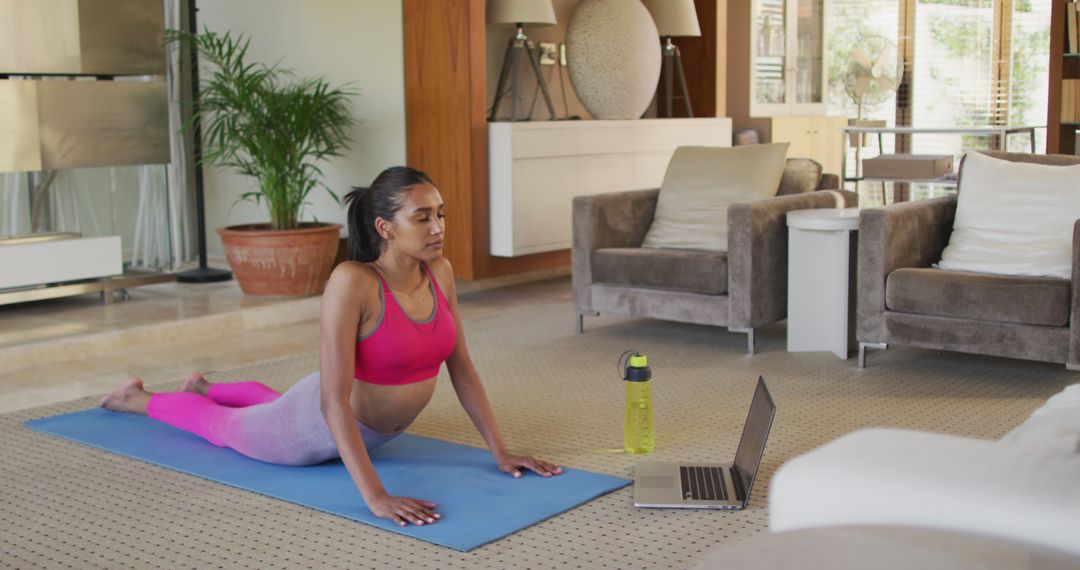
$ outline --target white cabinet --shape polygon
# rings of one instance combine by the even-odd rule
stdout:
[[[843,130],[847,125],[847,119],[843,117],[821,116],[780,116],[772,118],[770,141],[775,142],[790,142],[788,157],[812,158],[822,164],[824,172],[836,174],[841,172],[843,158],[842,151],[843,146],[842,142]]]
[[[726,118],[702,118],[698,119],[652,119],[612,121],[489,122],[489,181],[490,255],[508,257],[566,249],[571,246],[572,200],[574,196],[659,187],[672,154],[677,147],[686,145],[727,147],[731,145],[731,120]]]
[[[16,288],[49,283],[57,283],[113,276],[124,274],[121,247],[121,239],[118,235],[105,237],[57,239],[30,238],[14,239],[0,244],[0,267],[8,269],[0,272],[0,289]]]
[[[753,117],[769,117],[787,115],[823,115],[825,111],[827,81],[824,55],[827,47],[825,28],[825,0],[738,0],[751,2],[749,33],[749,114]]]

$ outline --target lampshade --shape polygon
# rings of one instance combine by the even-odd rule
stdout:
[[[513,24],[552,25],[556,24],[555,12],[551,0],[489,0],[487,4],[488,22],[496,24]]]
[[[641,0],[651,14],[658,29],[659,35],[663,37],[671,36],[678,37],[697,37],[701,35],[695,7],[694,0]]]

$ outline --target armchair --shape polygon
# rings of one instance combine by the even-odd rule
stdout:
[[[572,279],[579,334],[584,332],[584,315],[606,313],[728,327],[729,331],[747,333],[749,353],[754,352],[754,330],[762,325],[786,318],[787,288],[787,239],[786,212],[799,209],[848,207],[856,205],[854,193],[835,190],[838,180],[832,175],[821,176],[821,165],[808,159],[788,159],[777,197],[731,205],[728,212],[728,252],[640,247],[653,221],[659,190],[654,189],[580,196],[573,199]],[[796,192],[795,188],[814,189],[818,191]],[[816,184],[806,184],[808,174]]]
[[[865,367],[867,349],[883,349],[891,344],[1064,363],[1071,369],[1080,369],[1080,294],[1077,271],[1080,266],[1080,221],[1073,228],[1073,278],[1025,277],[984,274],[933,268],[949,241],[957,206],[956,195],[865,210],[860,213],[857,314],[857,337],[859,341],[859,368]],[[990,156],[1011,161],[1058,165],[1080,164],[1080,156],[987,152]]]

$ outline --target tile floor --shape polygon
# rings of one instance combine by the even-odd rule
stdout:
[[[130,301],[103,305],[96,294],[0,307],[0,414],[107,392],[127,377],[141,377],[149,383],[178,379],[192,371],[216,371],[264,360],[314,352],[319,344],[318,298],[294,299],[261,299],[244,296],[234,281],[207,285],[170,283],[130,289]],[[562,271],[530,276],[541,281],[521,282],[520,277],[459,283],[459,303],[463,313],[480,318],[558,295],[570,303],[570,282]],[[574,323],[568,321],[567,330],[573,330]]]

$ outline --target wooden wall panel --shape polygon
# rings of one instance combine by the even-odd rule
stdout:
[[[489,255],[489,223],[487,177],[487,125],[486,121],[485,0],[403,0],[403,13],[407,163],[429,174],[439,187],[447,207],[446,254],[454,266],[456,275],[463,279],[477,279],[570,265],[569,250],[512,258],[497,258]]]
[[[1047,136],[1046,153],[1072,154],[1076,152],[1075,137],[1075,128],[1061,124],[1062,120],[1061,108],[1062,102],[1062,79],[1080,77],[1080,71],[1074,59],[1066,61],[1063,55],[1066,51],[1067,41],[1066,10],[1072,8],[1072,4],[1062,0],[1053,0],[1051,11],[1051,25],[1050,34]]]
[[[473,224],[472,197],[477,175],[474,158],[475,148],[471,120],[473,105],[471,87],[477,76],[483,81],[482,70],[474,70],[474,58],[470,51],[471,4],[482,4],[482,0],[403,0],[403,15],[407,162],[411,166],[425,171],[439,187],[446,205],[447,221],[445,253],[454,265],[456,272],[468,279],[473,273],[473,245],[470,231]]]
[[[680,51],[693,110],[696,117],[717,117],[717,86],[718,70],[717,66],[718,50],[717,18],[718,0],[695,0],[695,4],[701,35],[697,37],[673,38],[673,42]],[[686,108],[682,101],[677,99],[673,109],[675,117],[687,117]]]
[[[1050,44],[1048,68],[1049,72],[1047,134],[1046,153],[1060,153],[1062,129],[1060,127],[1061,116],[1060,109],[1061,103],[1063,54],[1065,45],[1066,26],[1062,25],[1066,20],[1065,11],[1068,6],[1065,2],[1057,1],[1052,5],[1051,14]]]

